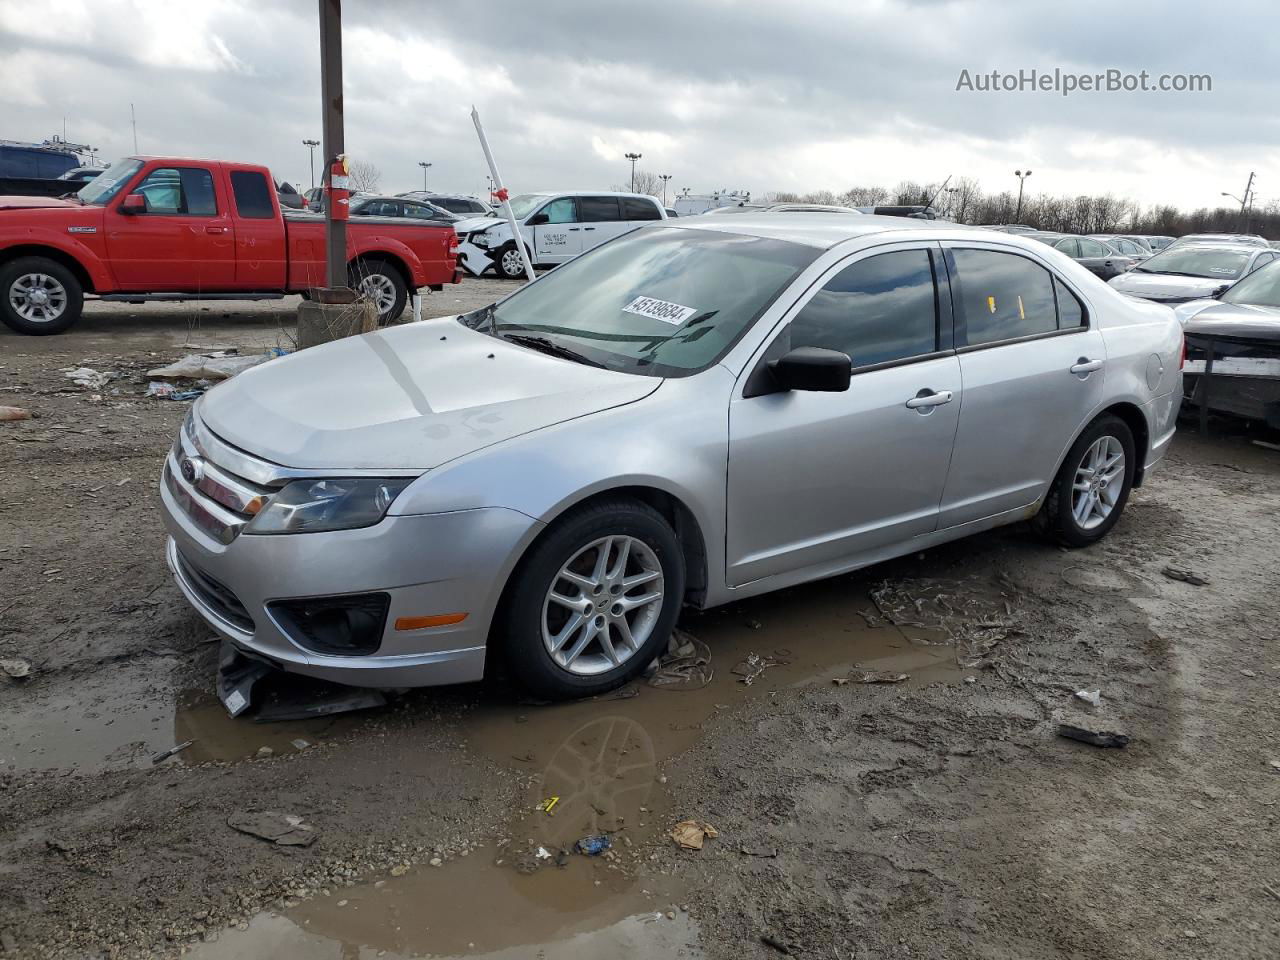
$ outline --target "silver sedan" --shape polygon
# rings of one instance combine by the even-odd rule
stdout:
[[[358,685],[403,686],[477,680],[498,651],[529,689],[546,698],[591,695],[625,682],[662,651],[682,606],[709,607],[853,569],[1027,518],[1063,545],[1087,548],[1116,525],[1130,493],[1169,447],[1181,394],[1181,330],[1170,308],[1122,297],[1065,255],[1017,236],[898,218],[769,213],[662,221],[607,242],[477,313],[386,329],[274,360],[214,388],[197,403],[164,466],[161,488],[169,564],[188,601],[238,650],[284,669]]]

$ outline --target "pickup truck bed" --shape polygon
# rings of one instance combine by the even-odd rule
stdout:
[[[299,211],[281,211],[269,171],[263,166],[170,158],[130,158],[116,163],[72,198],[0,197],[0,320],[23,334],[61,333],[79,318],[85,293],[129,300],[281,296],[323,285],[325,272],[325,226],[323,217]],[[458,281],[455,231],[445,222],[384,218],[348,222],[349,283],[376,302],[382,323],[400,316],[411,291]]]

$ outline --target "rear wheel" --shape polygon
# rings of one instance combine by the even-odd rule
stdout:
[[[539,697],[555,699],[590,696],[615,688],[640,673],[664,648],[682,604],[685,575],[682,550],[673,529],[656,510],[640,502],[618,498],[589,505],[559,520],[529,552],[513,576],[514,586],[504,610],[503,639],[510,667],[520,682]]]
[[[1046,533],[1063,544],[1077,547],[1090,545],[1103,538],[1118,521],[1127,501],[1136,467],[1136,452],[1131,430],[1123,420],[1111,415],[1104,415],[1092,422],[1079,437],[1068,453],[1041,510],[1039,519]]]
[[[16,332],[32,335],[49,335],[64,332],[80,318],[83,306],[83,291],[80,283],[71,271],[58,262],[42,257],[22,257],[0,267],[0,319]]]
[[[349,282],[357,294],[369,298],[377,308],[379,325],[384,326],[396,320],[404,311],[408,297],[408,289],[401,272],[388,262],[378,259],[359,260],[351,266]]]

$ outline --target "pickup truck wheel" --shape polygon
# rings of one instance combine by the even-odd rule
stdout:
[[[395,267],[383,260],[370,259],[356,262],[350,269],[350,283],[359,295],[370,297],[377,309],[379,326],[384,326],[396,320],[404,311],[408,297],[408,289],[403,277]]]
[[[16,332],[31,335],[50,335],[64,332],[80,318],[83,305],[83,291],[80,283],[71,271],[55,261],[40,257],[23,257],[0,267],[0,320]]]

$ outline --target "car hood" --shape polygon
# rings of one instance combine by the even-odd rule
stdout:
[[[67,208],[80,209],[85,206],[81,202],[52,197],[32,196],[19,196],[0,196],[0,209],[58,208]]]
[[[494,225],[507,222],[503,218],[488,216],[477,216],[456,221],[453,226],[459,234],[468,233],[478,230],[482,230]]]
[[[1231,285],[1234,281],[1228,278],[1200,278],[1130,271],[1108,281],[1117,290],[1132,296],[1158,298],[1198,298],[1207,297],[1220,288]]]
[[[1206,336],[1212,335],[1251,338],[1272,341],[1280,341],[1280,308],[1258,305],[1218,303],[1199,312],[1185,323],[1185,333]]]
[[[349,338],[305,350],[252,368],[210,391],[199,403],[199,417],[220,438],[258,457],[287,467],[331,470],[427,470],[480,449],[532,431],[642,399],[660,386],[661,378],[623,374],[549,356],[469,330],[449,317]]]

